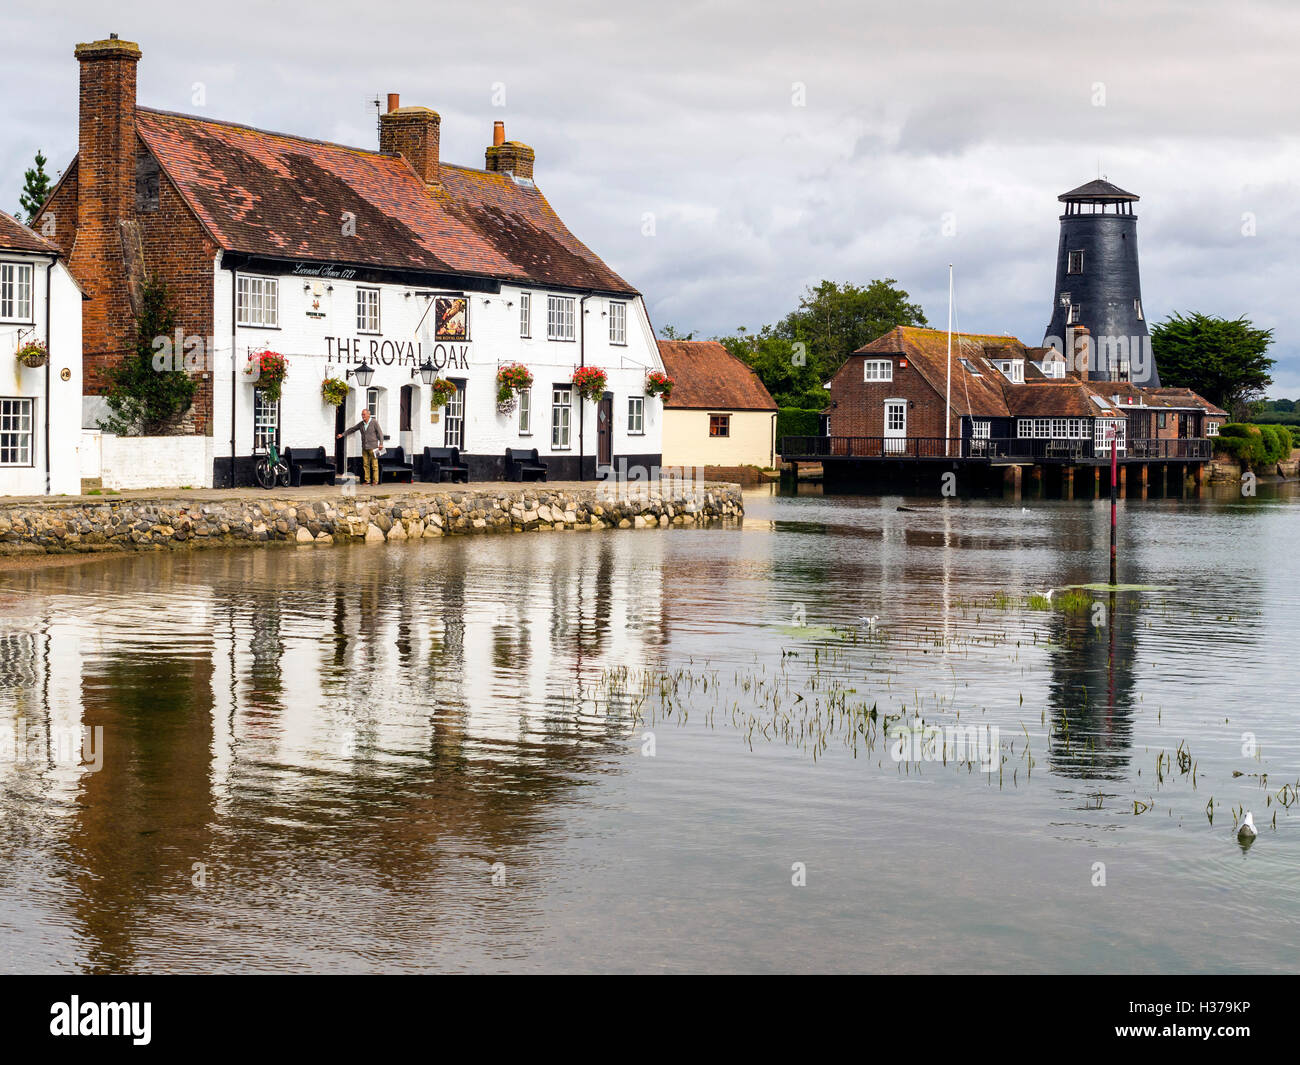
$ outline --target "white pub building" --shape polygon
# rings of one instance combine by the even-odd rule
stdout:
[[[180,341],[171,363],[199,379],[195,403],[172,437],[139,441],[141,469],[179,485],[251,484],[255,459],[273,443],[296,454],[323,448],[340,473],[358,468],[359,434],[335,441],[368,407],[381,424],[390,454],[400,447],[420,478],[423,448],[456,447],[471,482],[503,478],[508,448],[536,449],[550,480],[590,479],[627,468],[646,470],[661,463],[662,402],[647,393],[647,375],[663,368],[642,297],[568,230],[533,182],[534,149],[509,140],[497,121],[482,169],[452,165],[440,159],[440,116],[426,107],[403,107],[394,93],[381,117],[377,152],[136,105],[137,44],[114,37],[75,47],[80,67],[80,147],[35,222],[46,222],[89,295],[83,333],[88,363],[86,425],[93,429],[106,379],[104,369],[134,348],[133,302],[143,277],[164,281],[177,313]],[[288,370],[280,382],[245,369],[265,351],[284,357]],[[517,363],[532,382],[498,401],[498,371]]]

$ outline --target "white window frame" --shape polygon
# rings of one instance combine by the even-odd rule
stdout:
[[[34,278],[33,264],[15,261],[0,262],[0,319],[7,321],[29,323],[34,322],[33,288]]]
[[[531,436],[531,389],[522,389],[517,393],[518,401],[518,432],[520,436]]]
[[[236,321],[239,326],[255,328],[279,328],[278,277],[250,274],[238,274],[236,280]]]
[[[644,435],[644,396],[628,396],[628,413],[627,434],[632,435]]]
[[[555,385],[552,390],[551,446],[553,450],[571,450],[572,406],[572,386]]]
[[[523,339],[531,339],[531,294],[525,291],[520,293],[520,327],[519,336]]]
[[[609,305],[609,341],[611,345],[620,346],[627,346],[627,302],[611,301]]]
[[[252,421],[253,433],[252,450],[255,455],[265,453],[270,445],[278,440],[280,424],[280,402],[266,403],[263,398],[264,390],[255,387],[253,393],[253,412]]]
[[[465,382],[456,381],[456,389],[448,399],[443,412],[444,428],[444,446],[457,448],[463,450],[465,446]]]
[[[1110,441],[1106,439],[1106,430],[1113,425],[1116,431],[1116,449],[1120,452],[1126,451],[1126,419],[1098,418],[1094,420],[1094,451],[1107,454],[1111,452]]]
[[[1070,303],[1067,315],[1067,324],[1078,324],[1081,313],[1081,304],[1075,303]]]
[[[381,330],[381,291],[378,287],[360,286],[356,289],[356,327],[358,333],[369,334],[379,334]],[[372,302],[373,306],[366,306]]]
[[[884,400],[882,421],[884,442],[883,451],[887,454],[903,453],[906,449],[908,412],[908,400],[900,397],[892,397]],[[891,421],[896,413],[900,424],[892,425]]]
[[[0,467],[10,468],[21,467],[33,467],[35,463],[35,430],[36,410],[34,397],[0,397]]]
[[[864,364],[864,382],[893,382],[893,361],[888,359],[865,359]]]
[[[1144,320],[1141,299],[1136,297],[1134,300],[1134,308],[1138,320],[1140,321]]]
[[[972,419],[972,439],[979,440],[987,440],[991,439],[991,421],[987,419]]]
[[[378,418],[379,413],[378,408],[381,404],[384,390],[377,386],[372,385],[366,389],[365,396],[365,403],[364,408],[369,410],[373,418]]]
[[[547,295],[547,340],[573,343],[576,338],[575,324],[576,320],[576,297]]]
[[[1205,424],[1207,437],[1217,437],[1219,434],[1220,423],[1217,421],[1209,421],[1207,420]]]

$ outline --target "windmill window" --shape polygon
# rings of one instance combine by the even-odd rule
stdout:
[[[1068,253],[1068,263],[1067,270],[1068,274],[1082,274],[1083,268],[1084,252],[1081,250],[1073,250]]]

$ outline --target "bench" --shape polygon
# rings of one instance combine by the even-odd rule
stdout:
[[[413,464],[407,461],[404,449],[400,447],[385,447],[383,453],[378,457],[379,475],[379,480],[382,484],[386,477],[394,481],[409,483],[413,482],[414,474]]]
[[[334,485],[336,481],[336,471],[334,461],[326,457],[326,449],[322,446],[313,449],[299,448],[285,448],[282,457],[289,467],[291,484],[300,487],[304,479],[317,480],[322,484]]]
[[[425,481],[439,482],[446,476],[454,483],[458,480],[463,483],[469,483],[469,467],[461,462],[459,449],[455,447],[424,447],[423,452],[422,477]]]
[[[547,481],[547,464],[539,461],[538,449],[526,449],[506,448],[505,464],[507,480],[517,481],[534,480]]]

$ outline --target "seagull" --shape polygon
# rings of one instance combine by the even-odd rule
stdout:
[[[1021,511],[1022,514],[1026,514],[1030,513],[1030,512],[1029,508],[1025,507],[1022,506]]]
[[[1257,830],[1253,821],[1253,813],[1247,812],[1241,825],[1238,830],[1238,839],[1243,840],[1251,839],[1257,836]]]
[[[1049,589],[1038,594],[1044,598],[1050,603],[1055,592],[1055,589]]]

